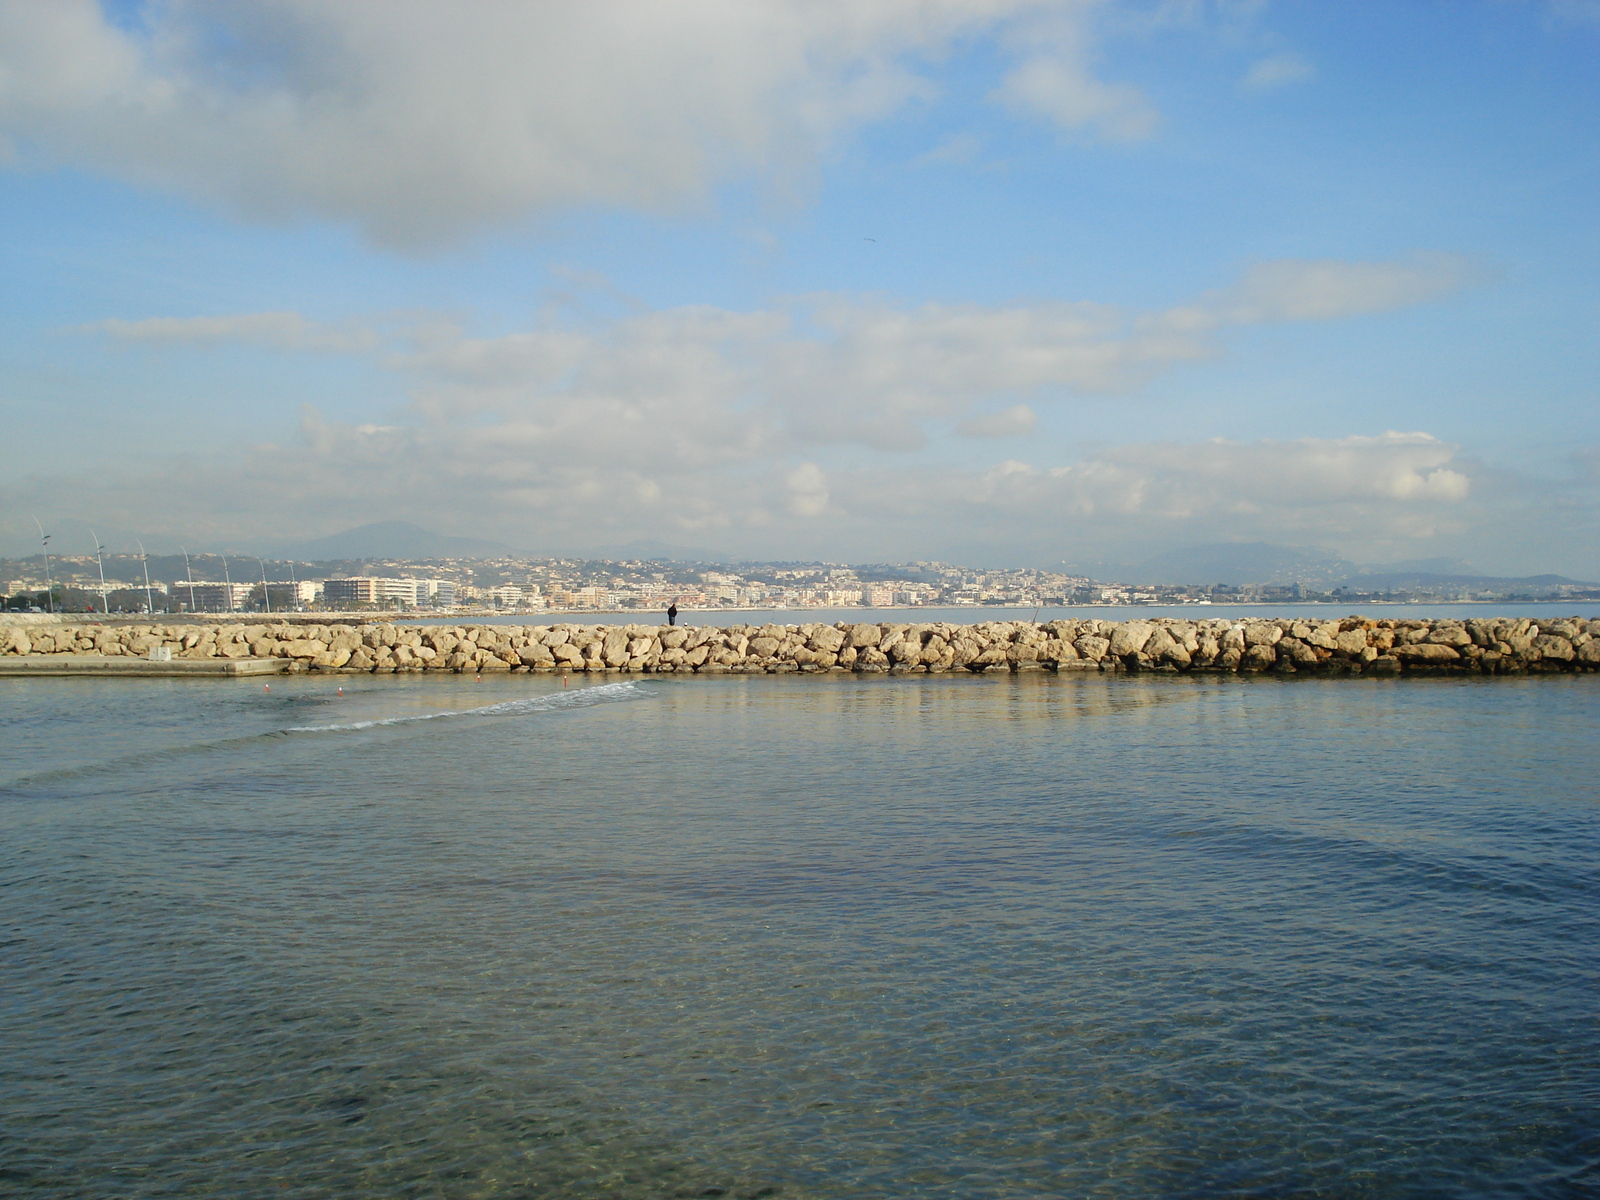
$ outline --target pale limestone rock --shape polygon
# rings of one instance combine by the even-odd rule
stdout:
[[[1317,623],[1305,639],[1311,645],[1322,649],[1331,650],[1338,648],[1338,638],[1340,634],[1340,621],[1324,621]]]
[[[1315,667],[1320,662],[1315,649],[1297,637],[1289,636],[1280,639],[1275,648],[1279,661],[1293,664],[1296,668]]]
[[[922,652],[922,645],[919,638],[912,636],[903,636],[891,645],[887,652],[891,660],[898,664],[912,664],[920,661]]]
[[[1395,647],[1394,657],[1403,661],[1428,664],[1458,663],[1462,657],[1454,647],[1425,642],[1414,642]]]
[[[1069,642],[1059,637],[1053,637],[1046,640],[1041,650],[1041,656],[1043,660],[1059,663],[1070,661],[1079,658],[1077,652]]]
[[[1256,672],[1268,670],[1276,665],[1275,639],[1274,643],[1270,644],[1262,642],[1250,645],[1240,661],[1239,668],[1244,671]],[[1276,631],[1281,635],[1281,630]]]
[[[531,668],[542,668],[554,665],[555,659],[551,649],[538,641],[522,647],[518,654],[519,660],[522,664]]]
[[[1368,647],[1368,636],[1366,631],[1362,629],[1351,629],[1340,633],[1333,639],[1334,643],[1333,649],[1339,652],[1353,657],[1358,656]]]
[[[1124,658],[1130,654],[1138,654],[1155,634],[1155,627],[1148,621],[1127,621],[1116,628],[1110,637],[1110,653],[1113,658]]]
[[[1096,635],[1083,635],[1074,641],[1073,646],[1082,658],[1091,662],[1099,662],[1107,656],[1111,645],[1110,640]]]
[[[628,652],[628,644],[630,640],[626,632],[622,630],[615,630],[603,638],[601,656],[607,666],[622,666],[630,656]]]
[[[810,638],[808,643],[812,649],[835,655],[844,646],[847,639],[845,633],[835,628],[825,626],[819,628]]]
[[[863,624],[853,625],[849,630],[848,647],[860,650],[869,646],[877,648],[883,632],[881,628],[874,624]]]
[[[1532,650],[1545,660],[1570,661],[1575,657],[1575,650],[1569,640],[1562,636],[1541,632],[1533,641]],[[1541,628],[1549,627],[1542,623]]]
[[[1244,630],[1244,639],[1247,647],[1274,646],[1282,637],[1284,632],[1275,622],[1254,621],[1246,623]],[[1248,655],[1245,661],[1249,661]]]

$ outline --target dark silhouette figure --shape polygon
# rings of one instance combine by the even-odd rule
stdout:
[[[669,605],[666,611],[669,626],[675,625],[678,609],[675,603]]]

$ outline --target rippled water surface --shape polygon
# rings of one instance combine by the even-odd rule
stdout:
[[[831,1197],[1576,1196],[1600,1194],[1600,761],[1596,678],[1308,680],[1040,676],[723,677],[589,684],[534,677],[233,680],[7,680],[0,793],[0,1193],[68,1197]]]

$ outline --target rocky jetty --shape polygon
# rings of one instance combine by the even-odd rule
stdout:
[[[1128,671],[1382,674],[1575,672],[1600,670],[1600,621],[1577,618],[1430,620],[1351,618],[1338,619],[1186,620],[1059,620],[1047,622],[893,623],[701,626],[551,624],[547,625],[263,624],[155,625],[33,624],[0,628],[0,655],[90,655],[188,659],[287,659],[288,670],[330,672],[629,672],[674,673]]]

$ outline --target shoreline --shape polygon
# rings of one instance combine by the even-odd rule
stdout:
[[[38,674],[59,663],[67,673],[187,674],[192,668],[267,670],[332,673],[440,672],[706,674],[1135,671],[1367,675],[1589,673],[1600,670],[1600,617],[1421,619],[1349,616],[1335,619],[1191,619],[938,622],[856,622],[714,626],[614,625],[565,622],[532,625],[363,623],[30,623],[0,627],[0,675]]]

